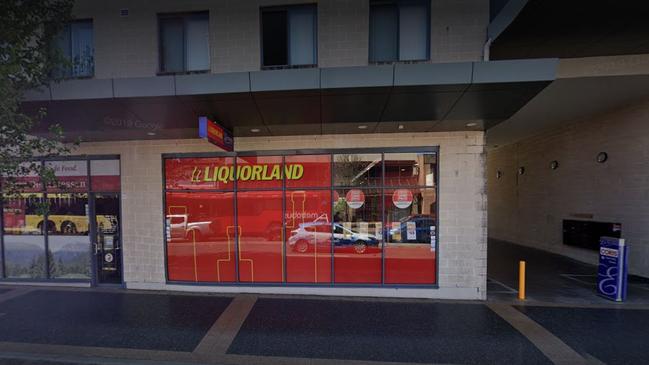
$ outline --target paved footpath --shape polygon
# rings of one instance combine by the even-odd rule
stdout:
[[[177,294],[119,290],[8,286],[0,286],[0,364],[102,364],[255,364],[286,365],[301,364],[320,365],[407,364],[636,364],[649,363],[646,340],[649,336],[649,306],[626,307],[613,304],[566,306],[542,302],[491,301],[481,302],[283,296]]]

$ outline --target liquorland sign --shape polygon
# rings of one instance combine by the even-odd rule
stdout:
[[[204,116],[199,117],[199,137],[207,139],[211,143],[216,145],[224,150],[229,152],[233,151],[234,147],[234,142],[233,138],[232,133],[217,123]]]
[[[211,182],[221,182],[225,184],[234,180],[243,181],[265,181],[282,180],[284,175],[287,180],[300,180],[303,176],[305,167],[301,164],[287,164],[284,168],[284,174],[282,174],[282,168],[280,164],[266,165],[256,164],[252,165],[237,166],[235,172],[235,166],[206,166],[204,167],[194,166],[191,175],[191,181],[194,183]]]

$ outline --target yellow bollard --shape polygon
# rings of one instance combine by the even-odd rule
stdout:
[[[519,262],[519,286],[518,299],[521,300],[525,300],[526,296],[525,290],[526,270],[526,262],[522,260],[520,261]]]

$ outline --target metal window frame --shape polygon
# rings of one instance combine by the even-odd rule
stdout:
[[[120,217],[121,219],[121,187],[119,192],[108,192],[94,191],[92,188],[92,175],[90,164],[92,160],[118,160],[120,165],[119,173],[121,178],[121,160],[120,155],[105,155],[83,154],[81,155],[57,156],[48,156],[36,158],[29,161],[40,162],[42,167],[46,162],[69,161],[85,161],[87,169],[87,188],[85,192],[79,192],[87,195],[89,210],[89,215],[88,219],[89,229],[88,235],[89,241],[90,258],[91,276],[89,279],[71,279],[51,278],[49,264],[49,234],[47,228],[49,220],[49,213],[43,215],[42,235],[44,240],[45,260],[45,278],[9,278],[6,274],[6,261],[4,239],[5,234],[4,223],[4,209],[2,209],[2,213],[0,219],[0,258],[2,261],[2,269],[0,273],[0,282],[29,282],[38,283],[42,282],[65,283],[88,283],[92,286],[98,285],[97,280],[96,259],[92,249],[92,232],[90,228],[92,224],[90,217],[95,215],[91,207],[95,203],[90,201],[95,194],[114,194],[118,196],[119,200]],[[40,181],[40,190],[33,193],[42,194],[43,199],[47,199],[47,194],[51,194],[54,192],[48,192],[44,183]],[[122,249],[121,258],[121,285],[124,285],[123,265],[124,257]],[[0,192],[0,208],[3,208],[4,200]],[[122,225],[120,221],[119,231],[120,237],[123,237],[122,232]]]
[[[221,152],[173,153],[161,153],[162,177],[163,212],[162,217],[163,225],[165,278],[166,284],[171,285],[223,287],[311,287],[370,288],[408,288],[439,289],[439,225],[439,196],[440,146],[422,146],[416,147],[355,148],[347,149],[305,149]],[[241,189],[242,192],[255,191],[282,191],[283,222],[282,245],[284,272],[283,282],[241,282],[239,277],[238,258],[238,229],[235,229],[235,282],[204,282],[169,280],[168,251],[168,242],[166,232],[166,193],[171,192],[233,192],[235,228],[238,226],[237,211],[237,179],[235,179],[232,190],[212,189],[166,189],[166,178],[165,161],[170,159],[234,157],[233,164],[236,172],[238,157],[257,156],[282,156],[282,167],[286,160],[286,156],[298,156],[301,155],[330,155],[331,185],[327,187],[287,188],[284,175],[281,188],[251,189]],[[385,283],[385,236],[381,241],[381,282],[376,284],[368,283],[336,283],[335,278],[335,255],[333,240],[333,225],[331,232],[332,243],[330,249],[331,281],[326,283],[306,283],[288,282],[287,277],[285,248],[286,249],[285,225],[286,203],[286,192],[298,189],[309,191],[329,191],[331,200],[336,189],[346,189],[353,188],[377,190],[384,194],[386,188],[415,188],[434,189],[436,197],[435,208],[435,225],[436,229],[435,254],[435,282],[431,284],[397,284]],[[435,176],[434,186],[424,185],[415,185],[385,186],[385,155],[391,153],[436,153]],[[334,186],[334,154],[366,154],[368,153],[381,154],[382,166],[381,186],[358,186],[354,187]],[[383,197],[381,200],[382,236],[385,231],[385,203]],[[333,201],[329,208],[333,213]]]
[[[273,6],[263,6],[259,8],[259,22],[260,56],[260,70],[266,70],[292,68],[311,68],[318,67],[318,3],[302,3],[298,4]],[[296,9],[298,8],[313,8],[314,13],[313,32],[314,44],[313,51],[314,63],[310,64],[292,64],[290,61],[290,55],[291,51],[290,46],[290,36],[291,38],[289,15],[291,9]],[[264,59],[263,14],[269,12],[282,12],[282,11],[286,13],[286,27],[287,31],[286,40],[287,47],[286,64],[280,65],[264,65]]]
[[[381,64],[404,63],[417,63],[430,61],[431,57],[431,25],[432,21],[431,10],[431,0],[370,0],[368,11],[368,62],[370,64]],[[426,8],[426,58],[413,60],[402,60],[400,52],[400,34],[401,12],[401,8],[404,3],[425,4]],[[373,60],[371,51],[372,37],[372,5],[393,5],[396,9],[397,22],[396,47],[396,59],[392,60],[380,61]]]

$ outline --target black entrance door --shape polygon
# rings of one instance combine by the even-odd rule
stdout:
[[[119,194],[103,193],[93,194],[94,204],[94,228],[95,233],[93,238],[96,267],[95,283],[100,284],[122,284],[122,261],[121,256],[122,250],[120,230],[121,219],[120,214],[120,205]]]

